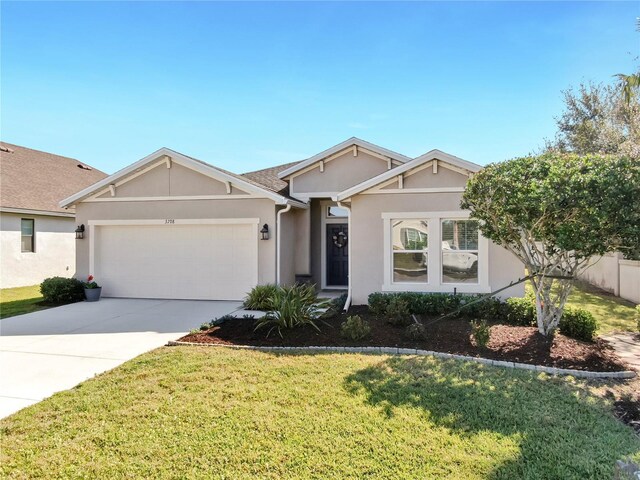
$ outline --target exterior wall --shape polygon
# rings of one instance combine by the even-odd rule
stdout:
[[[319,199],[314,199],[311,201],[310,212],[310,218],[311,222],[310,231],[310,259],[312,282],[316,284],[319,288],[321,285],[322,264],[321,257],[321,241],[320,237],[321,233],[321,219],[322,211]]]
[[[320,171],[319,165],[307,172],[293,177],[290,189],[291,194],[295,196],[301,194],[319,192],[339,192],[386,171],[388,167],[387,161],[374,157],[363,152],[359,152],[357,156],[353,156],[352,150],[348,150],[346,153],[324,164],[324,172]]]
[[[115,197],[146,197],[171,196],[218,195],[227,195],[226,184],[190,169],[174,163],[171,168],[167,168],[164,162],[147,172],[120,185],[115,188]],[[247,193],[233,186],[230,195],[246,194]],[[102,193],[98,198],[111,198],[111,192]]]
[[[412,174],[405,174],[403,181],[403,188],[407,189],[414,188],[426,188],[449,187],[465,187],[468,177],[445,167],[440,166],[436,174],[434,174],[431,165]],[[397,188],[397,182],[393,185],[385,188]]]
[[[640,304],[640,261],[625,260],[620,252],[606,254],[603,256],[594,256],[589,261],[590,266],[580,275],[581,279],[615,295],[635,303]]]
[[[271,232],[275,232],[276,218],[276,210],[272,199],[248,199],[168,201],[156,201],[81,203],[76,206],[76,223],[89,226],[89,220],[128,220],[151,219],[206,219],[229,218],[260,218],[260,225],[268,224]],[[276,282],[276,238],[273,234],[268,241],[259,241],[258,262],[258,284]],[[77,274],[80,278],[89,274],[89,261],[90,229],[86,228],[85,239],[77,242]]]
[[[70,277],[75,274],[75,250],[76,246],[75,233],[76,223],[74,218],[64,217],[0,213],[0,288],[7,288],[39,284],[46,278],[55,276]],[[21,218],[34,219],[35,237],[35,252],[21,253]]]
[[[352,199],[351,242],[351,268],[353,305],[366,304],[368,295],[373,292],[382,291],[384,280],[384,269],[383,258],[389,253],[384,251],[384,224],[381,213],[388,212],[421,212],[458,211],[461,198],[461,193],[430,193],[426,194],[400,194],[358,195]],[[488,251],[488,272],[490,289],[495,290],[524,275],[524,268],[517,258],[501,247],[489,242]],[[520,284],[502,292],[501,297],[520,296],[524,295],[524,285]]]
[[[310,243],[311,239],[311,214],[310,209],[294,209],[293,212],[295,220],[295,237],[294,241],[295,259],[295,273],[302,275],[309,275],[311,271],[311,262],[310,257],[311,247]]]
[[[297,239],[296,216],[297,210],[293,209],[288,212],[281,214],[280,219],[280,283],[284,285],[291,285],[295,283],[296,265],[296,257],[295,252]]]

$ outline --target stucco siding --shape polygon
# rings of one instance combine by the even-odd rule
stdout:
[[[319,192],[339,192],[386,171],[388,166],[387,162],[362,152],[354,157],[352,151],[350,150],[344,154],[324,164],[324,172],[321,172],[319,166],[309,171],[294,177],[291,191],[292,195]]]
[[[316,199],[311,201],[310,210],[311,223],[310,234],[311,270],[312,282],[316,284],[319,288],[321,285],[322,266],[321,255],[321,217],[322,211],[320,201]]]
[[[281,231],[278,233],[281,235],[280,242],[280,283],[284,285],[291,285],[295,283],[296,265],[295,247],[297,238],[296,223],[296,210],[293,209],[288,212],[281,214]]]
[[[225,183],[204,175],[178,164],[174,164],[169,168],[163,163],[140,175],[120,185],[115,188],[115,197],[142,197],[175,196],[216,195],[228,195]],[[231,195],[247,194],[246,192],[232,185]],[[111,192],[102,193],[98,198],[111,198]]]
[[[207,200],[124,202],[79,203],[76,208],[77,223],[84,223],[88,227],[90,220],[134,220],[157,219],[211,219],[234,218],[259,218],[259,225],[268,224],[271,231],[275,231],[276,220],[275,215],[276,210],[273,201],[266,199],[230,199],[228,200]],[[275,262],[276,254],[276,240],[274,234],[268,241],[258,241],[258,284],[274,283],[276,274]],[[77,271],[79,276],[89,275],[90,262],[89,255],[91,229],[87,228],[84,240],[77,242]],[[145,273],[141,272],[141,282]]]
[[[353,299],[355,305],[366,304],[368,295],[373,292],[382,291],[384,282],[384,269],[383,258],[389,253],[384,251],[384,223],[382,217],[383,212],[423,212],[458,211],[461,197],[461,193],[431,193],[429,194],[382,194],[358,195],[352,199],[351,241],[352,245],[351,255]],[[524,275],[523,268],[517,258],[502,248],[489,242],[488,257],[489,286],[493,291]],[[524,294],[523,284],[504,292],[501,297],[520,296]],[[453,286],[449,289],[453,292]]]
[[[76,245],[75,234],[76,223],[73,218],[26,215],[6,213],[0,213],[0,288],[7,288],[39,284],[46,278],[56,276],[71,277],[75,272],[75,249]],[[35,239],[35,252],[21,252],[21,221],[22,217],[34,219]]]
[[[410,175],[406,175],[403,182],[403,187],[408,189],[413,188],[427,188],[450,187],[464,187],[469,176],[467,176],[451,170],[445,167],[440,166],[434,175],[432,168],[428,167]]]

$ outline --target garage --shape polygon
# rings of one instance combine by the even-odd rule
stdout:
[[[90,221],[91,235],[91,269],[103,287],[103,295],[111,297],[182,299],[217,300],[241,300],[258,281],[258,219],[211,219],[189,220],[166,219],[141,221]]]

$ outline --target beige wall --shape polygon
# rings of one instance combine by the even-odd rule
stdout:
[[[228,200],[210,200],[121,202],[79,203],[76,212],[77,223],[83,223],[88,226],[90,220],[129,220],[152,219],[207,219],[230,218],[260,218],[259,225],[268,224],[271,232],[275,232],[276,226],[275,210],[274,201],[267,199],[230,199]],[[276,236],[272,234],[270,239],[266,241],[259,241],[258,262],[258,283],[275,283]],[[89,241],[90,232],[88,228],[84,240],[77,242],[77,267],[78,277],[89,275]]]
[[[281,235],[280,242],[280,283],[286,285],[291,285],[295,283],[296,265],[296,257],[295,253],[297,240],[296,217],[297,209],[293,209],[288,212],[280,214],[280,225],[281,231],[278,233]]]
[[[141,197],[174,196],[215,195],[227,195],[226,184],[175,163],[169,169],[164,162],[141,175],[115,188],[116,197]],[[247,193],[232,185],[231,195],[245,194]],[[99,198],[111,198],[111,193],[107,192],[99,196]]]
[[[310,230],[310,258],[312,282],[316,284],[319,288],[321,285],[322,266],[321,253],[321,216],[322,212],[320,202],[317,198],[311,201],[310,212],[311,225]]]
[[[311,213],[310,209],[293,209],[293,213],[295,220],[295,237],[294,241],[295,257],[295,273],[302,275],[309,275],[311,271],[311,264],[310,257],[311,249],[310,245],[311,225]]]
[[[451,170],[440,165],[436,174],[434,174],[431,165],[412,174],[410,172],[403,177],[403,188],[407,189],[414,188],[427,188],[450,187],[465,187],[468,178],[467,176]],[[393,189],[398,188],[398,182],[396,181],[382,189]]]
[[[76,223],[73,218],[63,217],[1,213],[0,218],[0,288],[7,288],[39,284],[46,278],[56,276],[71,277],[75,272],[75,249],[76,245],[75,234]],[[35,237],[35,252],[21,252],[21,218],[29,218],[34,219]]]
[[[362,152],[354,157],[351,149],[348,152],[324,164],[324,172],[320,171],[319,166],[307,172],[293,178],[293,186],[291,190],[292,195],[317,192],[339,192],[386,171],[388,166],[387,162]]]
[[[368,295],[373,292],[381,291],[384,283],[384,269],[383,258],[388,252],[384,252],[383,212],[422,212],[455,211],[459,210],[461,193],[431,193],[429,194],[400,194],[358,195],[352,199],[351,243],[352,247],[351,253],[353,305],[366,304]],[[499,246],[489,243],[488,259],[489,277],[489,287],[493,290],[503,287],[511,281],[523,276],[524,268],[517,258]],[[524,295],[524,286],[520,284],[502,293],[503,297]]]

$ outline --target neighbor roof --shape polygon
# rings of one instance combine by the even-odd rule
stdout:
[[[107,176],[105,173],[75,159],[57,155],[3,142],[0,142],[0,208],[6,211],[14,210],[28,210],[69,214],[70,212],[60,207],[58,203],[64,198],[101,180]]]

